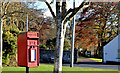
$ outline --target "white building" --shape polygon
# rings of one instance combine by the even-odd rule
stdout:
[[[120,34],[117,36],[111,41],[106,45],[104,46],[103,51],[103,62],[106,63],[107,61],[116,62],[120,62]]]

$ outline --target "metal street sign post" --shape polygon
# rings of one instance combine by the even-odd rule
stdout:
[[[73,67],[74,59],[74,43],[75,31],[75,18],[73,18],[73,19],[72,23],[73,21],[72,26],[73,24],[72,29],[72,39],[71,48],[70,61],[70,67]],[[75,8],[75,0],[73,2],[73,8]]]
[[[26,28],[26,32],[28,32],[28,13],[27,15],[27,21]],[[26,73],[29,73],[29,67],[26,67]]]

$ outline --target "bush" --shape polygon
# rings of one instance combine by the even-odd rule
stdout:
[[[11,66],[12,64],[12,66],[17,64],[16,60],[17,50],[17,37],[20,32],[18,28],[13,24],[7,25],[9,24],[5,25],[4,23],[5,28],[3,28],[3,53],[2,51],[3,56],[2,57],[3,65]]]
[[[47,50],[48,49],[47,46],[43,45],[39,45],[41,46],[39,47]]]

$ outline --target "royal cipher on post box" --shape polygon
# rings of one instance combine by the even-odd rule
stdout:
[[[18,65],[18,66],[29,67],[38,67],[39,65],[39,33],[37,32],[22,32],[24,33],[20,33],[17,40],[17,49],[18,47],[17,51],[18,63],[17,61]]]

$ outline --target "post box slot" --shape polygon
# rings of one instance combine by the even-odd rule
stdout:
[[[30,62],[32,62],[36,61],[36,49],[30,49],[30,57],[29,55],[30,59]]]

